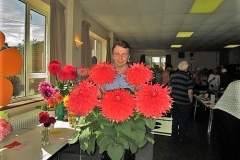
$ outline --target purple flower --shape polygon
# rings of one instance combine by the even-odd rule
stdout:
[[[45,82],[41,82],[38,87],[38,91],[42,92],[43,89],[44,91],[44,89],[49,87],[52,88],[52,85],[50,83],[43,81]]]
[[[39,85],[38,89],[43,97],[45,98],[43,99],[48,99],[52,97],[53,97],[56,92],[56,89],[52,88],[52,85],[50,83],[46,82],[41,82]]]

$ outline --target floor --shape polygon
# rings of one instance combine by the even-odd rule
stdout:
[[[217,134],[213,124],[211,133],[210,138],[207,134],[208,118],[209,112],[208,108],[205,112],[205,108],[198,108],[197,112],[196,113],[196,117],[195,121],[193,118],[193,114],[191,115],[190,120],[188,131],[188,136],[191,140],[191,142],[187,142],[183,143],[178,141],[173,141],[170,136],[156,135],[154,135],[155,142],[156,142],[153,148],[153,159],[151,160],[220,160],[219,144],[217,138]]]
[[[207,134],[207,130],[209,110],[201,107],[198,107],[197,109],[195,121],[193,118],[193,114],[191,115],[189,123],[188,136],[191,140],[191,142],[185,142],[185,143],[177,141],[173,141],[169,135],[170,134],[157,134],[151,135],[154,137],[155,143],[154,145],[149,144],[144,148],[139,150],[136,156],[136,160],[220,160],[219,145],[217,140],[217,136],[216,131],[214,127],[214,122],[213,125],[211,134],[210,138]],[[102,159],[98,156],[92,156],[84,155],[80,156],[74,153],[74,150],[78,150],[77,146],[71,148],[67,147],[63,149],[63,151],[60,157],[60,160],[99,160]],[[57,160],[56,154],[51,160]],[[169,128],[165,130],[169,133]]]

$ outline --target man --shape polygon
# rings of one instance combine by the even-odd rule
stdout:
[[[116,42],[112,48],[112,55],[114,63],[113,64],[117,72],[117,75],[114,80],[113,83],[106,84],[104,87],[105,90],[112,90],[118,88],[132,88],[132,86],[126,82],[124,73],[127,68],[129,67],[128,62],[130,58],[130,54],[131,48],[129,44],[125,41],[123,40],[119,40],[121,41]],[[131,151],[126,149],[125,151],[124,160],[135,160],[135,154],[132,154]],[[103,151],[102,159],[100,160],[111,160],[106,151],[104,153]]]
[[[220,86],[220,77],[218,73],[218,69],[216,67],[213,71],[213,74],[210,74],[208,80],[209,86],[209,90],[212,91],[218,91]]]
[[[126,82],[124,73],[127,68],[129,67],[128,62],[130,58],[130,52],[131,48],[129,44],[126,42],[122,40],[117,42],[116,42],[112,49],[112,53],[113,61],[114,61],[113,65],[115,68],[117,72],[117,75],[113,83],[107,84],[104,86],[105,90],[110,90],[118,88],[131,88],[132,86]]]
[[[161,81],[164,86],[167,86],[169,82],[171,73],[173,66],[171,64],[167,64],[166,67],[166,68],[162,73],[162,81]]]
[[[188,65],[187,61],[181,61],[178,65],[178,67],[179,71],[173,74],[171,77],[170,81],[169,86],[174,103],[173,102],[172,109],[172,116],[173,120],[172,123],[172,135],[171,135],[173,140],[177,140],[185,142],[190,140],[186,137],[186,136],[188,121],[192,108],[193,96],[193,83],[192,79],[189,74],[187,74],[188,69]]]

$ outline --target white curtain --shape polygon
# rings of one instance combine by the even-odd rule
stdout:
[[[91,27],[90,23],[86,22],[88,21],[83,20],[82,23],[82,37],[83,45],[81,47],[81,64],[83,64],[87,67],[89,68],[93,65],[92,64],[91,48],[89,34],[89,28]]]
[[[65,17],[64,12],[65,8],[62,3],[61,3],[57,0],[51,0],[50,5],[51,10],[50,29],[50,60],[57,60],[61,62],[63,66],[66,64],[66,42],[65,23]]]

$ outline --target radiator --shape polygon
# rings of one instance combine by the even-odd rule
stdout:
[[[41,112],[41,110],[36,110],[38,109],[34,110],[21,114],[14,116],[9,118],[10,123],[11,123],[13,130],[14,131],[18,130],[22,128],[26,127],[39,121],[39,112]]]

